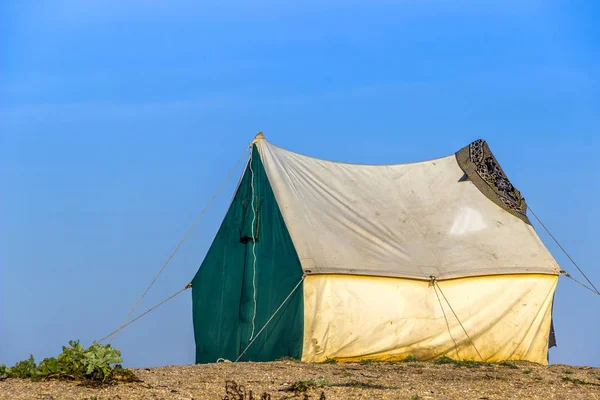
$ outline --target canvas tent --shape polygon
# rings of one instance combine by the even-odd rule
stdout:
[[[512,359],[546,363],[551,331],[552,303],[560,269],[528,220],[526,203],[517,189],[512,186],[484,141],[478,140],[451,155],[427,161],[393,165],[361,165],[327,161],[298,154],[270,144],[260,133],[252,144],[251,156],[220,228],[192,283],[196,362],[205,364],[219,359],[265,361],[286,357],[318,362],[331,357],[345,362],[363,359],[398,360],[410,355],[426,360],[445,355],[454,358],[491,361]]]

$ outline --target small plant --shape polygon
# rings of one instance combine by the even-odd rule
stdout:
[[[575,379],[566,376],[561,378],[561,380],[565,382],[569,382],[573,383],[577,385],[585,385],[600,386],[600,384],[595,383],[591,382],[584,381],[579,379]]]
[[[532,370],[531,369],[527,369],[522,372],[525,374],[531,374],[532,372]]]
[[[37,381],[37,366],[34,360],[33,355],[30,355],[29,359],[18,362],[12,367],[8,369],[8,373],[9,377],[25,379],[29,378],[33,381]]]
[[[300,380],[293,383],[289,389],[290,391],[299,392],[305,392],[310,389],[322,387],[327,385],[327,381],[324,379],[309,379],[305,380]]]
[[[323,361],[321,362],[324,364],[337,364],[338,362],[338,360],[334,358],[325,357],[327,358]]]
[[[462,367],[463,366],[467,368],[478,368],[487,364],[484,362],[480,362],[469,360],[464,360],[457,364],[458,367]]]
[[[507,367],[507,368],[514,369],[518,369],[518,366],[512,362],[507,361],[503,361],[497,364],[500,366]]]
[[[408,363],[415,362],[419,362],[420,360],[419,358],[413,355],[409,355],[403,359],[402,362],[406,362]]]
[[[369,365],[373,363],[374,361],[371,359],[362,359],[361,358],[360,363],[364,365]]]
[[[569,370],[564,370],[563,372],[566,374],[573,374],[573,371]]]
[[[447,364],[451,364],[455,366],[455,367],[478,368],[486,363],[469,360],[455,360],[446,356],[442,356],[434,361],[434,364],[441,365]]]
[[[419,395],[415,394],[414,393],[411,397],[411,400],[420,400],[422,399]]]
[[[1,364],[0,367],[0,381],[1,381],[8,378],[9,377],[9,373],[8,369],[5,364]]]
[[[53,375],[61,372],[61,366],[56,358],[52,357],[44,359],[39,365],[38,368],[38,374],[39,374],[45,377],[49,377]]]
[[[87,351],[84,352],[82,362],[85,369],[85,375],[92,378],[94,380],[102,380],[103,383],[110,377],[114,364],[118,364],[123,362],[120,350],[113,348],[109,345],[104,346],[98,343],[94,342]]]
[[[451,364],[455,364],[456,361],[446,356],[443,356],[439,358],[435,360],[434,359],[434,364],[438,365]]]

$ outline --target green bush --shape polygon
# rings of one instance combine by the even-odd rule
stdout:
[[[446,356],[443,356],[433,361],[437,365],[451,364],[456,367],[477,368],[487,364],[484,362],[479,362],[471,360],[455,360]]]
[[[305,392],[310,389],[315,388],[323,387],[328,385],[327,380],[323,379],[309,379],[305,380],[301,380],[294,382],[288,390],[296,392]]]
[[[1,381],[8,378],[9,376],[9,370],[4,363],[3,365],[0,365],[0,381]]]
[[[7,370],[8,376],[18,378],[30,378],[34,381],[37,380],[37,367],[32,354],[29,359],[21,361],[17,363],[11,368]]]
[[[510,361],[501,361],[503,362],[499,362],[498,365],[512,369],[518,369],[518,367],[514,362]]]
[[[10,368],[0,364],[0,380],[11,378],[29,378],[33,381],[53,379],[68,379],[104,383],[116,381],[138,381],[137,377],[130,371],[121,367],[122,360],[120,350],[113,348],[110,344],[104,345],[94,342],[88,349],[84,349],[78,341],[70,341],[68,346],[63,346],[63,351],[57,358],[53,357],[45,359],[37,366],[32,355],[28,360],[18,362]]]
[[[434,364],[438,365],[451,364],[455,364],[456,362],[455,360],[450,358],[446,356],[443,356],[434,360]]]

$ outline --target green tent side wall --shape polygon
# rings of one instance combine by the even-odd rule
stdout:
[[[256,298],[256,314],[254,318],[254,332],[255,336],[302,278],[302,271],[299,259],[263,167],[258,150],[253,146],[251,161],[247,166],[237,191],[221,226],[205,258],[192,282],[193,319],[196,348],[196,363],[213,363],[219,358],[235,360],[250,342],[254,312],[254,298]],[[241,360],[248,361],[266,361],[284,357],[301,358],[303,335],[303,295],[301,285],[250,347]],[[255,218],[252,211],[252,186],[254,186],[254,198]]]

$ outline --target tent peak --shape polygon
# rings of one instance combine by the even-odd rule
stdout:
[[[249,147],[251,147],[259,142],[259,141],[264,140],[265,140],[265,136],[264,136],[263,132],[258,132],[255,137],[253,141],[251,142]]]

